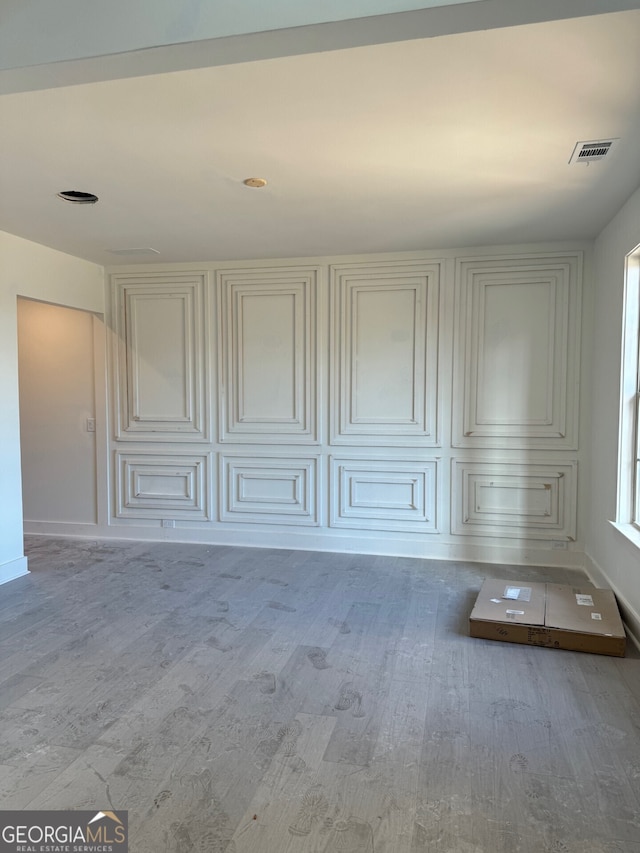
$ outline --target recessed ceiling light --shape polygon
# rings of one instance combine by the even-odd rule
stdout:
[[[267,185],[266,179],[257,177],[250,177],[243,181],[244,185],[253,188],[261,188]]]
[[[98,197],[94,194],[75,190],[69,190],[67,191],[62,191],[57,194],[57,197],[63,200],[76,204],[94,204],[98,201]]]

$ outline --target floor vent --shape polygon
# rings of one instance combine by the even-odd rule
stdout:
[[[610,153],[612,149],[619,140],[617,139],[609,139],[607,140],[583,141],[577,142],[572,153],[569,163],[588,163],[602,160]]]

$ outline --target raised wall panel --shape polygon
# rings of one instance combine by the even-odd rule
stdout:
[[[562,464],[554,461],[541,463],[479,462],[454,459],[452,475],[452,532],[457,534],[572,541],[576,536],[577,462]]]
[[[220,330],[220,393],[219,398],[220,442],[280,443],[316,443],[318,439],[317,414],[316,338],[318,269],[313,267],[291,267],[220,271],[218,275]]]
[[[239,455],[221,455],[220,498],[220,520],[228,522],[279,524],[310,526],[318,526],[318,457],[292,457],[266,454],[261,456]]]
[[[362,257],[213,264],[114,268],[110,271],[113,300],[113,372],[115,474],[109,502],[117,529],[152,528],[152,519],[176,519],[178,529],[162,536],[292,547],[330,548],[451,558],[478,552],[478,559],[531,562],[534,553],[557,563],[577,563],[581,542],[551,552],[551,542],[573,543],[576,536],[581,245],[516,247],[510,254],[493,248]]]
[[[144,275],[114,276],[117,375],[116,402],[116,438],[129,440],[197,442],[209,440],[209,428],[206,329],[207,297],[205,283],[207,273],[149,274]]]
[[[535,255],[504,258],[476,258],[459,260],[457,267],[457,312],[454,347],[453,427],[453,446],[538,449],[547,448],[577,449],[578,443],[578,401],[581,256],[571,256]]]
[[[408,531],[416,533],[437,533],[437,460],[424,462],[408,459],[374,459],[331,457],[330,501],[331,505],[330,526],[357,529]]]
[[[438,443],[437,428],[439,303],[440,264],[411,261],[399,261],[340,265],[331,268],[332,305],[333,410],[331,443],[361,445],[364,439],[378,445],[411,445],[434,446]]]
[[[211,516],[209,504],[210,468],[210,454],[193,455],[176,452],[143,452],[131,453],[116,451],[116,497],[117,501],[116,516],[120,518],[173,518],[183,520],[208,520]]]

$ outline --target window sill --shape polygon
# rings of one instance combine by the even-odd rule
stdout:
[[[610,521],[610,524],[633,545],[640,549],[640,529],[631,523],[622,523]]]

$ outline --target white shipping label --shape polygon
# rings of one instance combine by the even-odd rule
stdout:
[[[594,603],[591,595],[583,594],[575,594],[577,605],[590,606],[592,607]]]
[[[511,616],[520,615],[524,615],[525,611],[519,610],[514,610],[506,609],[506,614]]]
[[[523,588],[510,586],[506,586],[503,596],[503,599],[518,600],[529,602],[531,598],[532,588]]]
[[[592,612],[591,614],[591,618],[594,620],[602,621],[602,617],[600,613],[596,612]]]

